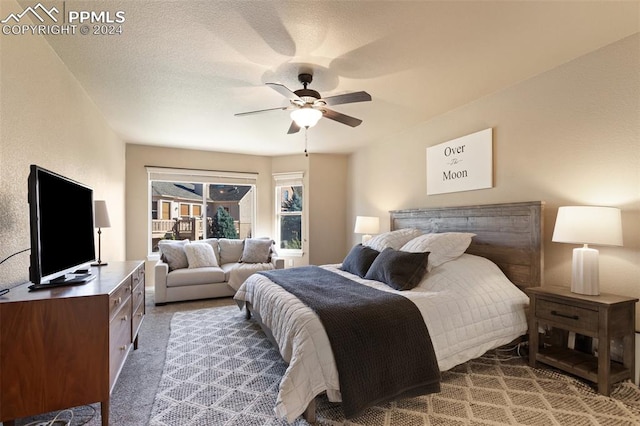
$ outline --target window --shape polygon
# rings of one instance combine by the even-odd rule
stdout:
[[[192,240],[201,240],[207,238],[246,238],[254,234],[257,173],[240,173],[147,167],[150,199],[149,204],[149,253],[158,252],[157,244],[161,239]]]
[[[290,173],[274,174],[274,178],[276,182],[276,236],[278,247],[278,253],[285,256],[290,255],[302,255],[304,238],[303,235],[304,200],[303,179],[303,173],[300,172],[296,173]]]

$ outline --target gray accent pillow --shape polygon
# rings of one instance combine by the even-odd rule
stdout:
[[[239,262],[242,255],[243,251],[244,240],[240,239],[231,239],[221,238],[218,240],[220,259],[220,265],[231,263],[235,263]]]
[[[358,244],[352,248],[340,267],[341,270],[357,275],[362,278],[364,278],[373,262],[380,253],[380,252],[369,247]]]
[[[271,253],[271,249],[274,241],[270,239],[255,239],[247,238],[244,242],[244,247],[240,262],[247,263],[266,263],[270,261]]]
[[[189,239],[177,241],[171,240],[162,240],[158,243],[158,247],[161,254],[161,259],[168,264],[170,271],[177,269],[188,268],[188,262],[184,246],[189,243]]]
[[[429,252],[417,253],[412,253],[395,250],[391,248],[387,248],[378,255],[367,272],[365,278],[382,282],[397,290],[409,290],[417,286],[421,281],[427,271],[428,258]]]

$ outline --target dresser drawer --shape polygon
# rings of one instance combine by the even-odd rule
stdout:
[[[536,300],[536,310],[535,314],[537,318],[552,321],[563,326],[567,326],[571,329],[579,329],[598,330],[598,311],[560,303],[540,298]]]
[[[144,303],[141,303],[136,309],[132,317],[132,338],[134,339],[136,338],[144,317],[145,309]]]
[[[135,288],[139,285],[141,285],[144,289],[145,277],[145,272],[144,265],[138,267],[136,271],[133,274],[133,288]]]
[[[131,298],[127,298],[122,307],[111,321],[109,330],[110,336],[110,386],[114,384],[125,359],[132,341],[131,332],[131,326],[132,322],[131,315]]]
[[[139,305],[144,304],[144,298],[145,294],[144,293],[145,291],[144,282],[142,282],[135,286],[132,295],[132,305],[133,309],[138,309]]]
[[[122,285],[121,285],[111,294],[109,298],[110,320],[111,321],[123,305],[129,298],[131,294],[131,279],[127,278]]]

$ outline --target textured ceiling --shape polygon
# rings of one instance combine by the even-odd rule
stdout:
[[[337,111],[363,119],[363,124],[355,129],[324,118],[308,132],[310,152],[348,152],[545,71],[639,31],[640,2],[561,2],[299,1],[65,1],[66,10],[124,11],[123,35],[49,36],[49,43],[103,113],[110,125],[125,141],[134,143],[264,155],[298,154],[304,150],[304,132],[287,136],[290,119],[286,110],[235,118],[234,113],[289,105],[286,98],[263,84],[278,81],[293,90],[301,88],[296,75],[301,71],[313,72],[314,80],[310,87],[327,96],[363,90],[372,95],[372,101],[332,107]],[[23,8],[35,2],[19,0]]]

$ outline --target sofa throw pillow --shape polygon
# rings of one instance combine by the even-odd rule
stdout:
[[[344,271],[357,275],[362,278],[364,278],[370,267],[380,252],[369,247],[358,244],[353,247],[345,258],[340,268]]]
[[[220,265],[231,263],[238,263],[243,253],[244,239],[231,239],[221,238],[218,240],[220,259]]]
[[[367,272],[365,278],[382,282],[397,290],[409,290],[417,286],[422,280],[427,271],[427,267],[429,252],[419,253],[413,253],[398,251],[391,248],[387,248],[378,255]]]
[[[244,242],[244,246],[242,255],[239,262],[248,263],[266,263],[270,261],[273,240],[269,239],[253,238],[247,238]]]
[[[374,236],[369,240],[362,244],[380,252],[389,247],[398,250],[406,243],[416,237],[423,234],[419,229],[411,228],[406,228],[387,232]]]
[[[221,264],[220,259],[220,253],[218,239],[216,238],[208,238],[197,242],[206,243],[212,246],[214,254],[215,254],[218,267]]]
[[[196,243],[186,244],[184,248],[188,262],[188,268],[217,267],[218,265],[216,257],[213,248],[210,244],[200,242]]]
[[[189,243],[189,239],[177,241],[171,240],[162,240],[158,243],[158,247],[161,254],[161,259],[168,264],[170,271],[177,269],[188,268],[188,262],[184,248],[185,245]]]
[[[401,250],[408,252],[430,252],[428,268],[429,271],[436,267],[461,256],[468,249],[473,237],[477,234],[458,232],[449,232],[445,233],[434,233],[424,234],[411,240],[402,246]]]

